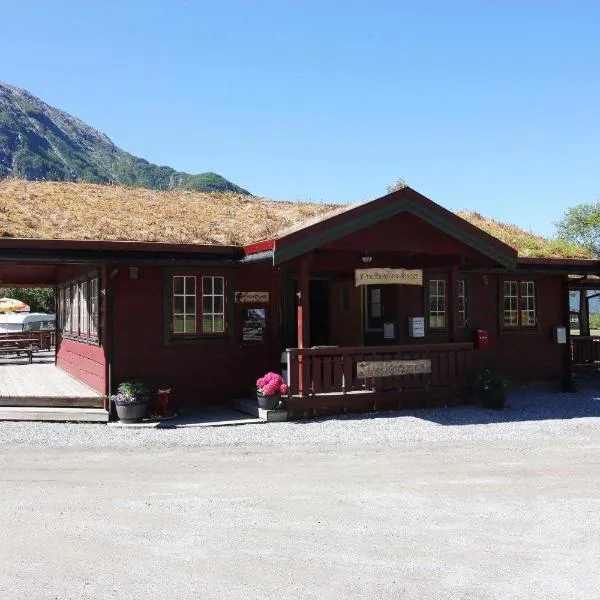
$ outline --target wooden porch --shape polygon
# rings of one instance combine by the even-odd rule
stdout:
[[[0,420],[80,421],[85,422],[108,422],[108,413],[105,409],[103,396],[55,366],[53,351],[41,351],[36,353],[33,365],[23,358],[6,358],[0,361]]]
[[[288,350],[289,398],[287,402],[288,412],[292,418],[305,417],[350,412],[427,408],[437,406],[454,405],[465,401],[473,375],[472,370],[473,343],[446,343],[442,344],[418,344],[397,346],[292,348]],[[369,365],[390,365],[398,369],[411,371],[404,374],[377,376],[363,376]]]

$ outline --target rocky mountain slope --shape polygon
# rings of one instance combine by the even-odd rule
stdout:
[[[250,193],[219,175],[210,172],[193,175],[176,171],[170,167],[154,165],[119,148],[103,133],[89,126],[79,119],[50,106],[25,90],[0,82],[0,178],[12,175],[29,180],[78,181],[97,183],[111,182],[159,190],[227,191],[244,194]]]

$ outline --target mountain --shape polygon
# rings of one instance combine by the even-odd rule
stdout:
[[[232,192],[250,195],[247,191],[215,173],[210,172],[193,175],[176,171],[169,167],[156,165],[128,153],[119,148],[104,134],[72,116],[45,103],[25,90],[0,82],[0,178],[12,175],[31,180],[70,181],[81,181],[95,183],[116,183],[161,190],[178,190]]]

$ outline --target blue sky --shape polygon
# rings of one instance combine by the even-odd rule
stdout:
[[[467,208],[544,235],[553,234],[555,223],[569,206],[600,199],[600,2],[502,1],[456,2],[444,1],[227,1],[24,1],[0,0],[3,51],[0,60],[0,80],[22,87],[106,133],[119,147],[154,162],[189,172],[215,171],[254,193],[272,198],[340,202],[362,201],[384,195],[387,186],[400,178],[422,193],[451,210]]]

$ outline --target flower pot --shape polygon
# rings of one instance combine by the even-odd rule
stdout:
[[[138,401],[126,403],[115,403],[117,415],[122,422],[127,423],[141,422],[146,415],[148,404],[148,399]]]
[[[280,394],[266,395],[261,394],[257,392],[257,399],[259,408],[270,410],[277,408],[280,400]]]
[[[480,394],[483,406],[486,408],[494,410],[501,410],[504,408],[506,399],[506,393],[504,389],[492,387]]]

